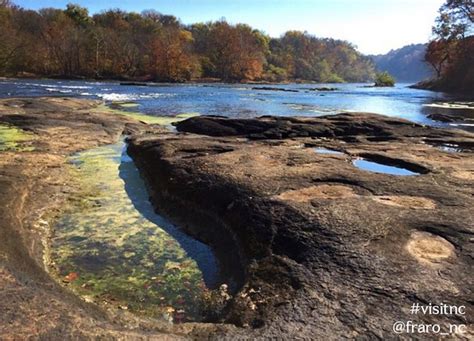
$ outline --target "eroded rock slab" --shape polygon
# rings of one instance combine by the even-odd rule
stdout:
[[[130,140],[129,151],[141,170],[152,192],[152,200],[158,210],[178,222],[191,234],[213,246],[226,270],[235,295],[219,320],[239,325],[243,328],[226,332],[226,336],[338,339],[344,338],[387,339],[396,337],[392,330],[394,321],[415,321],[419,323],[464,324],[468,326],[465,334],[452,336],[460,339],[472,337],[473,308],[474,196],[474,135],[461,131],[432,128],[393,118],[367,114],[343,114],[316,118],[266,117],[244,120],[209,117],[191,118],[176,125],[181,134],[138,135]],[[466,314],[461,316],[409,314],[412,303],[466,305]],[[412,171],[414,176],[398,176],[359,169],[351,162],[359,158]],[[465,148],[462,152],[450,153],[436,147],[442,143],[454,143]],[[343,152],[339,154],[315,153],[316,146]]]
[[[132,340],[157,339],[161,340],[190,339],[208,336],[211,332],[222,327],[206,324],[195,324],[172,325],[150,319],[139,318],[125,311],[121,312],[116,309],[105,309],[84,301],[56,282],[48,272],[48,238],[51,233],[51,221],[64,208],[72,194],[80,190],[68,170],[67,161],[71,153],[105,144],[115,143],[123,133],[142,132],[147,131],[156,133],[165,130],[156,126],[150,126],[118,114],[114,114],[100,106],[101,102],[66,98],[0,99],[0,136],[15,143],[5,143],[0,138],[0,340],[15,340],[38,339],[43,340],[128,339]]]

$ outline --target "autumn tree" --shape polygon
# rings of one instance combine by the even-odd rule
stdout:
[[[447,0],[441,7],[437,18],[433,27],[433,32],[437,40],[453,40],[462,39],[473,34],[474,12],[474,2],[471,0]]]
[[[434,40],[429,43],[429,44],[426,50],[425,57],[425,61],[429,63],[435,71],[437,78],[440,78],[443,73],[445,67],[448,63],[450,55],[451,47],[454,44],[450,44],[446,41]]]
[[[12,1],[8,0],[0,0],[0,8],[9,8],[13,7],[13,5]]]
[[[259,80],[282,81],[296,79],[324,82],[365,81],[373,76],[374,68],[370,61],[359,53],[354,46],[344,41],[317,38],[304,32],[291,31],[278,38],[272,38],[245,24],[229,24],[224,20],[185,26],[174,16],[162,14],[154,10],[147,10],[140,13],[128,12],[115,9],[102,12],[91,16],[86,8],[73,4],[68,4],[65,9],[44,8],[38,11],[25,10],[6,0],[0,0],[0,73],[6,75],[29,73],[47,76],[153,80],[162,81],[183,81],[198,77],[212,77],[227,81],[242,81]]]
[[[153,49],[153,63],[154,67],[152,71],[155,79],[163,81],[182,81],[189,80],[195,76],[199,75],[199,67],[195,56],[192,51],[192,44],[193,40],[191,32],[180,28],[179,26],[169,25],[165,25],[156,32],[152,43]]]
[[[474,71],[472,67],[474,63],[474,3],[470,0],[447,0],[441,7],[433,29],[434,39],[429,43],[425,57],[425,60],[435,69],[437,76],[437,86],[449,90],[465,90],[474,88]]]
[[[253,29],[249,26],[243,24],[231,25],[222,20],[217,22],[192,26],[191,31],[196,35],[197,39],[196,47],[199,52],[203,54],[204,58],[204,64],[203,69],[208,76],[221,78],[228,81],[236,81],[246,79],[250,80],[259,79],[263,73],[263,68],[265,61],[265,53],[268,48],[268,38],[258,31]]]
[[[22,47],[23,43],[19,37],[17,31],[14,26],[12,20],[12,10],[8,7],[6,2],[2,2],[0,8],[0,68],[3,72],[7,72],[9,70],[10,64],[18,50]]]

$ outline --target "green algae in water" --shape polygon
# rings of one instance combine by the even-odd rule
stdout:
[[[128,108],[138,107],[139,105],[138,103],[132,102],[112,102],[113,106],[117,106],[121,107]]]
[[[148,115],[133,111],[124,110],[132,106],[127,106],[121,105],[119,101],[118,103],[111,103],[110,107],[103,104],[94,109],[95,111],[100,112],[105,112],[122,115],[129,117],[136,120],[144,122],[148,124],[155,124],[167,126],[171,125],[173,123],[181,121],[194,116],[199,116],[199,113],[182,113],[175,116],[154,116]]]
[[[74,209],[61,217],[57,223],[52,245],[52,258],[57,272],[75,291],[93,301],[128,309],[134,312],[175,321],[200,321],[202,310],[210,291],[206,288],[217,284],[217,263],[210,249],[205,245],[189,237],[155,213],[148,199],[145,187],[132,160],[122,152],[123,142],[116,145],[101,147],[78,154],[70,160],[77,168],[78,177],[87,194]]]
[[[0,151],[32,151],[35,149],[30,146],[24,146],[23,143],[32,140],[34,137],[34,135],[12,126],[0,124]]]

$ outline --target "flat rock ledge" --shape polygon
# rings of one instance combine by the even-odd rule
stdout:
[[[240,328],[212,332],[214,337],[262,337],[324,339],[393,339],[399,337],[391,330],[395,321],[405,321],[440,325],[444,328],[450,324],[466,324],[466,333],[449,336],[456,339],[473,338],[474,300],[474,135],[460,130],[437,129],[394,118],[364,113],[353,113],[315,118],[262,117],[255,119],[229,119],[221,117],[194,117],[177,124],[178,134],[137,134],[129,140],[129,152],[137,164],[150,189],[151,199],[157,210],[181,225],[188,233],[214,247],[222,268],[222,281],[228,284],[233,294],[226,308],[215,317],[216,321],[235,325]],[[448,315],[410,314],[412,303],[437,305],[442,303],[467,307],[464,316]],[[399,176],[358,169],[353,162],[360,158],[405,169],[414,173],[410,176]],[[341,152],[337,154],[318,153],[317,147]],[[424,338],[423,334],[401,334],[402,338]]]

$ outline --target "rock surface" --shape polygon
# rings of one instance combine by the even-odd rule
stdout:
[[[455,338],[472,338],[473,300],[473,157],[474,135],[462,131],[434,129],[387,117],[364,114],[347,114],[317,118],[264,118],[249,120],[231,120],[219,117],[193,118],[178,124],[178,130],[194,133],[174,134],[100,108],[100,102],[65,98],[0,99],[0,124],[19,128],[25,135],[17,143],[17,149],[0,149],[0,339],[208,339],[261,337],[327,339],[356,338],[366,339],[393,338],[392,324],[401,319],[421,322],[467,324],[468,332]],[[153,202],[160,212],[166,213],[191,234],[213,246],[220,260],[233,297],[222,313],[213,317],[214,323],[171,325],[134,316],[126,311],[107,309],[85,302],[55,281],[47,271],[48,239],[53,221],[77,189],[67,165],[67,157],[72,153],[116,141],[124,131],[132,135],[129,149],[150,186]],[[406,168],[421,175],[402,177],[368,172],[355,168],[351,161],[358,157]],[[409,314],[411,303],[466,305],[466,315],[459,317]],[[315,152],[316,146],[344,152],[340,154],[320,154]],[[454,145],[464,152],[453,152]]]
[[[0,150],[0,340],[42,339],[46,340],[93,339],[128,339],[132,340],[151,339],[187,339],[205,336],[219,328],[230,328],[206,324],[195,325],[187,324],[173,326],[148,319],[142,319],[123,311],[102,308],[84,301],[56,282],[48,272],[48,238],[52,231],[51,223],[66,205],[72,194],[80,190],[68,170],[67,157],[72,153],[105,144],[117,142],[123,132],[131,133],[140,131],[159,132],[162,128],[147,125],[121,115],[114,114],[101,108],[99,101],[59,98],[12,99],[0,99],[0,125],[21,128],[29,138],[23,137],[16,148]]]
[[[451,337],[462,339],[473,338],[474,300],[474,210],[474,135],[463,131],[432,128],[393,118],[375,115],[350,113],[316,118],[263,117],[258,119],[229,119],[221,117],[195,117],[176,124],[181,134],[138,134],[130,140],[129,153],[134,159],[151,189],[151,200],[159,211],[177,222],[191,234],[213,246],[235,292],[230,304],[220,317],[220,321],[242,326],[213,336],[337,339],[345,338],[390,339],[398,337],[391,331],[394,321],[413,321],[418,323],[465,324],[468,331]],[[412,303],[423,305],[443,303],[467,307],[464,316],[409,314]],[[355,167],[352,161],[358,157],[419,173],[412,176],[398,176],[367,171]],[[318,154],[315,147],[330,148],[343,154]],[[441,148],[445,144],[462,147],[463,153]],[[405,333],[404,337],[423,337]]]
[[[441,122],[446,125],[453,127],[458,127],[464,130],[469,131],[474,133],[474,107],[472,102],[470,102],[469,105],[454,103],[447,103],[435,104],[429,105],[429,109],[426,112],[428,118],[434,121]]]

